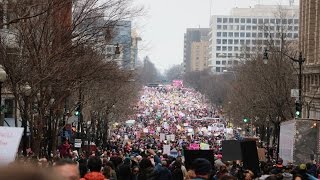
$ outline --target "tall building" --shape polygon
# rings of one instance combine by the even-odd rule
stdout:
[[[299,44],[300,50],[305,58],[305,61],[303,65],[303,92],[304,102],[302,114],[303,118],[307,118],[320,119],[320,56],[320,1],[316,0],[300,0],[300,32]]]
[[[209,55],[210,59],[209,61],[211,69],[214,73],[221,73],[229,67],[236,65],[241,61],[250,58],[250,53],[243,53],[246,52],[254,52],[258,50],[257,47],[264,47],[267,43],[268,39],[273,38],[276,46],[280,46],[281,42],[280,39],[281,35],[278,28],[280,26],[285,27],[286,31],[286,39],[293,40],[298,38],[299,26],[298,14],[299,10],[298,6],[282,6],[279,10],[279,6],[257,5],[253,8],[233,8],[231,11],[231,15],[216,15],[211,17],[210,27],[211,27],[209,46]],[[278,18],[275,14],[281,12]]]
[[[110,46],[114,48],[115,45],[119,45],[120,49],[120,53],[121,53],[117,59],[117,60],[119,64],[122,68],[130,69],[131,61],[131,55],[132,37],[131,39],[132,32],[132,28],[131,21],[121,21],[117,22],[113,30],[113,35],[112,42]]]
[[[208,50],[209,42],[207,41],[202,41],[198,42],[192,42],[191,47],[191,71],[200,71],[204,70],[208,68]]]
[[[184,72],[188,72],[192,71],[192,63],[191,58],[192,46],[193,42],[204,42],[209,40],[209,36],[208,36],[210,29],[208,28],[188,28],[185,34],[184,35],[184,60],[183,58],[184,66]],[[196,45],[193,46],[196,47]]]

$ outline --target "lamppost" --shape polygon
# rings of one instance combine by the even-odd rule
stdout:
[[[55,99],[53,98],[51,98],[49,103],[50,105],[50,109],[48,121],[48,150],[47,148],[48,152],[47,152],[48,154],[48,160],[51,160],[52,143],[52,129],[53,113],[53,106]]]
[[[2,113],[3,113],[2,103],[2,99],[1,95],[2,93],[2,86],[3,82],[7,79],[7,74],[3,68],[2,64],[1,66],[0,64],[0,109],[1,107],[0,112],[0,126],[4,126],[4,121]]]
[[[30,96],[31,92],[31,88],[29,84],[28,83],[23,87],[24,99],[24,116],[22,120],[22,125],[24,129],[23,134],[23,155],[26,156],[27,156],[27,129],[28,113],[28,97]]]
[[[299,64],[299,68],[298,83],[298,88],[299,94],[298,101],[296,105],[296,106],[298,105],[300,111],[297,115],[301,117],[302,103],[302,66],[305,60],[302,55],[302,52],[299,53],[299,58],[297,59],[286,54],[282,52],[279,52],[282,54],[287,57],[294,62],[297,62]],[[268,52],[271,50],[265,49],[264,56],[263,55],[263,60],[264,64],[267,64],[268,62]]]

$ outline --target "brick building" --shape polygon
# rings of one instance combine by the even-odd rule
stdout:
[[[302,116],[305,118],[320,119],[320,63],[320,5],[320,1],[316,0],[300,0],[300,13],[299,48],[305,58],[305,62],[303,68],[303,94],[304,102]]]

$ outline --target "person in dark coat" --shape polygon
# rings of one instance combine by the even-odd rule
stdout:
[[[155,168],[150,160],[151,159],[145,158],[143,158],[140,163],[139,165],[140,167],[140,172],[138,176],[138,180],[158,180],[159,173]]]
[[[130,158],[126,158],[122,164],[120,166],[119,164],[118,170],[118,174],[117,172],[118,178],[118,180],[130,180],[132,175],[131,172],[131,162]]]

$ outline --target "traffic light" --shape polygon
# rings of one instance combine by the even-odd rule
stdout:
[[[243,122],[246,123],[250,122],[249,121],[249,118],[243,118]]]
[[[301,118],[302,104],[298,102],[296,102],[295,105],[296,110],[295,113],[296,118]]]
[[[74,114],[76,116],[80,116],[80,104],[77,104]]]

